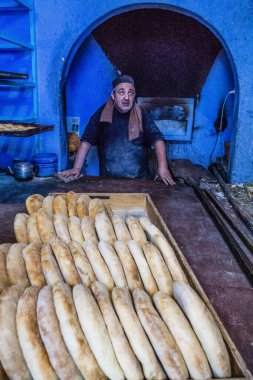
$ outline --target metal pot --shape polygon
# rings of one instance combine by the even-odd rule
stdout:
[[[9,167],[9,170],[10,174],[14,175],[15,179],[18,180],[31,180],[36,173],[33,171],[34,167],[34,166],[27,162],[15,162],[13,170]]]

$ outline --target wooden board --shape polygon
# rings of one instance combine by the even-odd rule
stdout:
[[[231,362],[232,376],[230,379],[236,380],[243,379],[253,379],[253,378],[244,361],[217,314],[189,265],[187,261],[168,228],[164,222],[153,202],[149,194],[143,193],[76,193],[79,194],[84,194],[89,196],[92,198],[100,198],[110,206],[115,214],[125,217],[129,215],[133,215],[137,217],[144,216],[148,216],[154,225],[158,227],[172,246],[183,269],[187,277],[190,284],[200,296],[212,314],[221,332],[229,352]],[[64,193],[53,193],[49,194],[55,196]]]

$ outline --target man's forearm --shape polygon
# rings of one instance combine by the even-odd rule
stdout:
[[[167,157],[166,150],[166,146],[163,140],[157,140],[154,144],[156,154],[158,163],[159,168],[160,167],[164,167],[168,168]]]
[[[82,168],[85,160],[89,151],[91,147],[91,145],[90,144],[86,142],[82,142],[78,150],[77,155],[75,159],[74,166],[73,168],[75,169],[79,169],[81,171]]]

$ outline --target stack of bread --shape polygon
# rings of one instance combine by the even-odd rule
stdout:
[[[222,378],[231,376],[230,360],[226,346],[215,320],[203,301],[190,285],[173,249],[161,231],[146,217],[137,218],[129,215],[125,219],[114,213],[108,205],[100,199],[91,199],[87,196],[70,192],[66,194],[44,197],[36,193],[26,199],[27,213],[17,214],[14,221],[14,228],[17,244],[0,244],[0,358],[4,371],[0,378],[19,380],[33,379],[37,380],[52,379],[72,380],[79,379],[95,380],[104,379],[121,380],[197,379]]]

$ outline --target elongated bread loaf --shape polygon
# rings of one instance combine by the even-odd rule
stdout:
[[[157,247],[151,243],[147,243],[143,245],[143,250],[149,266],[153,275],[158,286],[159,290],[163,291],[168,294],[171,295],[173,294],[172,281],[172,279],[169,271]]]
[[[62,194],[54,197],[53,203],[53,207],[54,213],[58,213],[59,212],[65,214],[67,216],[68,216],[68,212],[67,205],[66,196],[63,194]]]
[[[133,240],[135,240],[141,246],[143,246],[147,241],[147,239],[145,233],[142,228],[139,222],[136,218],[132,216],[128,216],[126,219],[126,223],[127,225]]]
[[[119,257],[127,280],[128,287],[131,291],[137,288],[143,288],[143,286],[138,269],[134,260],[130,252],[128,247],[125,242],[121,241],[117,241],[114,243],[114,247]]]
[[[185,316],[172,297],[163,292],[157,292],[153,297],[154,302],[157,309],[163,320],[166,324],[175,340],[183,356],[192,379],[201,380],[209,379],[212,375],[207,359],[203,350],[190,324]]]
[[[52,286],[59,282],[63,281],[63,277],[53,253],[50,243],[46,243],[42,245],[41,252],[41,261],[43,273],[46,280],[47,284]]]
[[[88,240],[83,244],[83,247],[90,263],[93,269],[97,279],[102,283],[111,291],[114,286],[114,284],[112,276],[97,246],[97,244],[92,241]]]
[[[118,215],[113,215],[111,219],[115,232],[116,236],[118,240],[127,242],[128,241],[132,239],[132,238],[124,220]]]
[[[142,365],[145,377],[148,380],[162,380],[166,379],[166,375],[163,370],[156,357],[152,347],[135,312],[129,290],[121,288],[114,288],[112,292],[112,298],[114,306],[123,328],[131,346],[136,356]]]
[[[38,295],[40,288],[35,286],[31,287],[27,288],[19,300],[17,310],[16,322],[17,324],[17,330],[19,341],[26,363],[33,378],[37,380],[59,380],[49,361],[48,356],[40,336],[37,320],[36,308]]]
[[[24,213],[17,213],[14,219],[14,231],[16,239],[18,243],[22,243],[26,244],[30,242],[29,241],[27,231],[27,219],[30,216]]]
[[[80,242],[78,243],[83,244],[84,240],[83,235],[81,228],[81,222],[79,218],[75,216],[70,216],[68,222],[69,233],[72,240],[75,241]]]
[[[6,257],[8,252],[8,251],[12,244],[10,243],[3,243],[1,244],[0,245],[0,250],[5,253]]]
[[[85,240],[93,241],[94,243],[98,243],[98,239],[95,228],[95,221],[92,217],[88,216],[85,216],[81,221],[81,228],[83,236]]]
[[[214,377],[231,377],[231,370],[229,357],[227,349],[219,329],[212,315],[204,303],[195,291],[189,286],[191,285],[181,282],[175,282],[173,285],[174,297],[189,320],[204,350],[212,370]]]
[[[42,241],[39,234],[37,223],[37,217],[36,213],[32,213],[27,219],[27,234],[29,243],[42,243]]]
[[[53,214],[48,213],[48,212],[43,209],[41,209],[37,214],[37,225],[40,236],[41,239],[43,243],[50,243],[52,239],[56,238],[56,233],[54,227],[53,218]]]
[[[70,287],[65,283],[58,283],[53,288],[53,297],[55,309],[60,326],[62,336],[70,354],[79,370],[85,379],[90,380],[105,380],[106,377],[101,370],[91,350],[80,326],[77,314],[75,308]]]
[[[6,254],[0,248],[0,293],[5,288],[10,285],[10,284],[7,272],[6,265]]]
[[[128,243],[129,250],[133,257],[139,271],[145,290],[151,295],[158,291],[158,288],[152,273],[145,258],[142,250],[138,243],[134,240],[130,240]]]
[[[19,342],[17,334],[16,321],[16,317],[17,307],[18,301],[24,290],[22,286],[14,285],[7,288],[1,293],[0,298],[0,342],[1,340],[0,349],[0,359],[3,366],[9,378],[15,380],[31,380],[32,378],[27,367]]]
[[[81,281],[76,269],[72,255],[69,248],[66,243],[58,239],[54,239],[51,243],[52,248],[60,269],[65,280],[70,286],[73,286],[81,282]]]
[[[44,198],[42,195],[38,194],[33,194],[28,197],[25,202],[26,204],[27,211],[30,215],[38,211],[42,206]]]
[[[46,196],[43,200],[42,204],[42,208],[46,210],[46,211],[50,213],[54,213],[53,207],[54,197],[49,195],[50,196]]]
[[[99,250],[104,259],[106,264],[109,269],[113,279],[114,283],[119,287],[127,287],[127,283],[123,268],[122,266],[119,258],[115,251],[111,245],[103,241],[100,241],[98,245]]]
[[[99,239],[104,241],[110,244],[113,244],[116,240],[116,236],[114,231],[113,226],[108,216],[105,212],[101,212],[103,213],[98,213],[95,218],[95,226]]]
[[[167,327],[154,308],[149,295],[144,290],[136,289],[133,293],[134,302],[137,313],[142,325],[148,336],[163,366],[169,378],[177,380],[188,379],[188,371],[181,353],[173,337]]]
[[[148,237],[149,240],[152,241],[155,234],[156,235],[164,236],[160,230],[153,224],[152,223],[149,218],[145,217],[141,217],[140,216],[139,221],[143,229]]]
[[[71,191],[69,191],[66,195],[67,204],[68,214],[70,216],[77,216],[77,202],[78,196],[75,192]]]
[[[89,215],[88,206],[89,208],[90,197],[87,195],[83,194],[78,196],[76,206],[77,215],[81,220],[84,216],[88,216]]]
[[[22,250],[22,254],[25,262],[26,269],[31,285],[39,286],[43,286],[46,285],[46,281],[43,273],[41,259],[41,249],[42,245],[37,243],[32,243],[28,245]]]
[[[92,282],[96,281],[96,277],[91,265],[82,247],[78,242],[74,241],[73,241],[69,243],[69,247],[73,257],[75,265],[76,268],[82,283],[85,285],[90,286]]]
[[[73,289],[73,297],[76,309],[81,326],[86,338],[93,353],[100,367],[106,375],[112,380],[124,380],[124,376],[116,358],[114,352],[106,327],[105,323],[96,302],[93,297],[89,288],[84,285],[76,285]]]
[[[188,283],[187,277],[186,276],[182,268],[179,263],[175,253],[173,249],[168,242],[165,237],[158,235],[154,235],[153,237],[153,241],[160,251],[164,259],[164,260],[168,267],[172,277],[174,281],[180,281]]]
[[[83,379],[68,351],[61,334],[60,327],[56,314],[51,287],[47,286],[41,289],[38,296],[37,309],[37,316],[39,329],[41,338],[45,346],[51,364],[60,379],[65,380],[79,380]]]
[[[24,244],[18,243],[14,243],[10,248],[7,255],[6,260],[6,267],[9,280],[11,285],[20,285],[24,287],[26,287],[30,286],[30,282],[28,277],[24,260],[22,254],[22,250],[27,246]]]
[[[68,221],[68,217],[63,213],[55,213],[53,217],[55,231],[58,238],[62,240],[66,243],[68,244],[71,240],[70,233],[69,235]]]
[[[127,380],[143,380],[144,377],[141,368],[140,364],[137,359],[127,339],[114,309],[111,301],[109,292],[105,286],[97,281],[92,284],[92,290],[104,319],[114,350],[115,354]]]
[[[95,198],[96,199],[92,199],[89,203],[89,216],[91,216],[94,220],[98,213],[106,211],[104,205],[103,201],[101,199]]]

